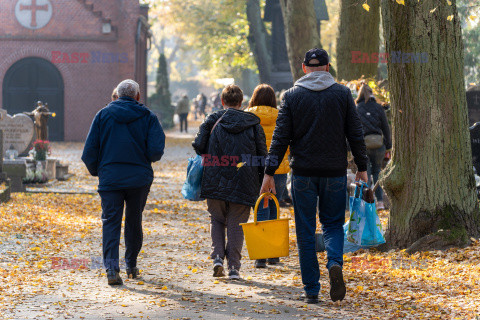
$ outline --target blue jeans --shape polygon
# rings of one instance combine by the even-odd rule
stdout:
[[[344,236],[343,225],[345,221],[346,197],[346,176],[333,178],[307,177],[293,175],[292,180],[292,194],[294,207],[297,241],[302,279],[305,292],[309,295],[318,295],[320,288],[319,280],[320,276],[319,267],[315,246],[316,216],[318,205],[320,223],[322,224],[325,245],[327,253],[327,270],[335,264],[343,267],[343,254]]]
[[[260,221],[272,220],[277,219],[277,211],[275,203],[273,200],[269,200],[267,208],[263,208],[263,200],[259,207],[257,214],[257,220]],[[275,174],[274,177],[276,193],[276,196],[279,201],[283,199],[286,192],[287,187],[286,189],[287,174]]]
[[[368,183],[372,189],[374,185],[378,180],[379,174],[382,168],[382,164],[384,159],[386,150],[385,145],[380,148],[376,149],[367,149],[367,155],[369,160],[367,174],[368,172],[368,179],[369,179]],[[376,189],[375,194],[377,201],[383,201],[383,191],[380,186]],[[372,180],[372,175],[373,177],[373,183]]]

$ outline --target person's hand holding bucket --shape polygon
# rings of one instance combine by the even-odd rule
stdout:
[[[264,194],[265,193],[271,193],[276,194],[275,184],[274,179],[274,177],[266,174],[265,173],[262,185],[260,191],[260,195]],[[272,198],[269,196],[264,198],[268,207],[268,200]],[[264,206],[265,208],[265,203]]]

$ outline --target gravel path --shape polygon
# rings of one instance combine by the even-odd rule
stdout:
[[[4,309],[1,318],[10,319],[246,319],[337,319],[353,318],[353,305],[345,301],[340,307],[329,301],[326,269],[322,270],[321,304],[310,307],[297,299],[302,292],[293,228],[291,234],[291,257],[282,259],[283,264],[260,271],[254,269],[245,248],[241,281],[215,280],[212,276],[211,261],[208,257],[210,248],[209,219],[205,203],[186,202],[179,193],[185,177],[186,159],[194,153],[190,146],[193,135],[170,133],[167,139],[166,154],[160,163],[155,165],[155,179],[144,215],[144,246],[139,258],[139,266],[142,270],[142,278],[138,280],[124,279],[124,285],[119,287],[108,287],[104,271],[97,265],[101,255],[101,234],[100,209],[98,196],[93,196],[98,206],[97,211],[90,214],[95,217],[91,234],[87,237],[69,243],[68,249],[54,255],[62,260],[53,262],[52,266],[40,276],[51,291],[25,296],[19,304]],[[54,156],[69,164],[70,170],[76,176],[69,181],[58,183],[50,188],[90,191],[95,190],[96,179],[89,177],[80,160],[82,144],[63,143],[53,145]],[[71,264],[74,258],[86,259],[88,268],[79,268]],[[292,216],[291,210],[282,209],[282,214]],[[13,238],[3,244],[16,243]],[[121,255],[125,252],[122,239]]]

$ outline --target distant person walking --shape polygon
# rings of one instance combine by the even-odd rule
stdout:
[[[390,159],[390,154],[392,146],[390,127],[383,107],[377,103],[372,90],[366,83],[361,88],[358,96],[356,100],[357,108],[358,113],[363,126],[363,130],[367,149],[367,155],[369,160],[368,167],[368,179],[371,186],[377,182],[382,168],[383,159]],[[383,194],[382,188],[380,186],[376,189],[375,194],[377,201],[376,208],[380,210],[384,209]]]
[[[185,133],[188,133],[188,116],[190,109],[190,103],[189,99],[187,95],[184,95],[179,101],[177,104],[177,110],[176,110],[179,117],[180,125],[180,132],[182,132],[184,127]]]
[[[199,111],[201,116],[204,117],[206,113],[207,99],[207,98],[202,92],[199,97]]]
[[[260,124],[260,119],[252,113],[241,111],[240,109],[243,98],[243,91],[237,85],[228,85],[221,94],[221,100],[225,110],[221,110],[209,115],[201,126],[197,135],[192,145],[198,155],[203,155],[204,161],[204,170],[201,189],[201,197],[207,199],[208,211],[211,217],[212,257],[214,266],[214,277],[224,277],[224,259],[227,258],[230,279],[240,279],[241,255],[244,239],[243,230],[239,224],[247,222],[249,217],[251,207],[255,204],[260,188],[261,177],[263,169],[252,162],[239,165],[243,161],[254,156],[266,157],[267,151],[264,132]]]
[[[278,115],[278,111],[276,101],[276,96],[272,87],[266,84],[262,84],[256,87],[250,100],[249,106],[245,111],[250,112],[256,115],[260,118],[260,123],[265,132],[267,148],[270,147],[275,126]],[[279,202],[283,202],[284,196],[287,192],[287,175],[290,171],[288,156],[289,152],[287,151],[279,167],[276,171],[274,176],[276,193]],[[277,209],[274,200],[269,200],[267,209],[261,206],[257,213],[257,220],[261,221],[277,219]],[[279,258],[272,258],[267,260],[256,260],[255,265],[256,268],[265,268],[267,263],[274,265],[279,263]]]
[[[335,82],[329,71],[329,58],[326,50],[314,48],[306,53],[302,67],[306,75],[297,81],[294,86],[284,94],[267,160],[267,165],[261,193],[271,191],[275,193],[274,175],[279,166],[272,165],[268,159],[282,159],[290,145],[292,175],[292,193],[294,206],[297,240],[302,280],[306,294],[304,299],[308,303],[317,303],[320,287],[319,280],[320,274],[315,245],[316,218],[317,208],[323,231],[328,260],[327,265],[330,281],[330,296],[333,301],[343,300],[346,292],[342,271],[344,235],[343,226],[345,219],[346,197],[347,139],[359,171],[355,179],[367,181],[367,159],[362,127],[350,90],[346,87]]]
[[[89,132],[83,152],[82,159],[91,175],[99,177],[98,191],[100,195],[102,204],[103,242],[103,259],[109,285],[122,285],[122,280],[119,274],[119,247],[123,212],[125,205],[125,254],[126,270],[128,277],[135,278],[140,274],[137,265],[137,257],[141,249],[143,240],[142,223],[142,215],[154,176],[151,163],[160,160],[164,152],[165,136],[161,126],[155,114],[143,105],[139,103],[140,95],[139,85],[133,80],[124,80],[116,87],[119,98],[98,112],[94,119]]]

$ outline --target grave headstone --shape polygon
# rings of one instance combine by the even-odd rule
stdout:
[[[469,118],[469,124],[472,125],[477,122],[480,122],[480,86],[473,86],[468,89],[466,93],[468,110]]]
[[[4,131],[0,130],[0,203],[6,202],[10,200],[11,194],[11,189],[10,180],[4,172],[3,169],[3,132]]]
[[[480,122],[476,122],[471,128],[470,126],[470,132],[471,144],[472,152],[473,164],[476,170],[477,175],[480,175]]]
[[[0,108],[0,130],[2,130],[4,135],[2,151],[2,158],[7,150],[13,147],[21,155],[27,153],[34,137],[34,124],[30,117],[24,114],[8,115],[6,110]]]

